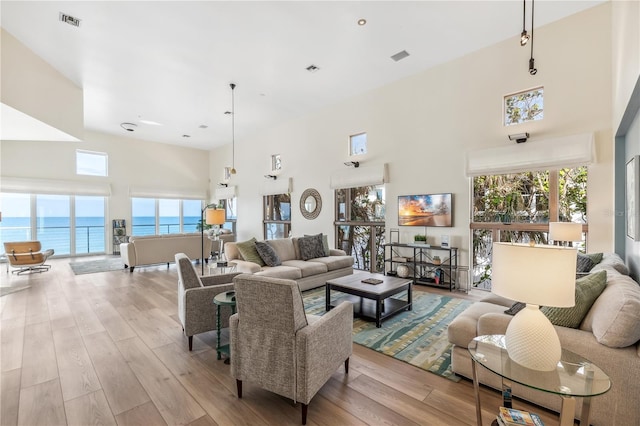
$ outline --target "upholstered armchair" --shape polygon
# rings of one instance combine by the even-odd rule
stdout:
[[[214,297],[220,293],[233,290],[232,279],[238,274],[234,273],[200,277],[196,271],[191,260],[183,253],[179,253],[174,256],[178,272],[178,314],[185,334],[188,338],[189,350],[192,351],[193,335],[216,329],[216,307],[213,302]],[[222,328],[228,327],[231,310],[227,307],[222,307],[221,316]]]
[[[231,374],[236,380],[238,397],[242,399],[242,381],[248,382],[302,404],[302,424],[306,424],[308,405],[312,398],[343,362],[347,374],[349,359],[352,353],[353,308],[350,303],[344,302],[321,317],[305,315],[302,297],[296,281],[245,274],[234,277],[237,313],[230,317]]]

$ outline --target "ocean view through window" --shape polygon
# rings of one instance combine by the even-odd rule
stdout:
[[[183,232],[184,233],[197,232],[198,228],[198,224],[201,219],[201,212],[202,200],[188,200],[166,199],[142,198],[131,198],[132,212],[132,220],[131,235],[137,236],[166,234]]]

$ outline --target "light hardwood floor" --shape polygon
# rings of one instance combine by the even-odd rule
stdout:
[[[238,399],[228,366],[215,358],[215,331],[194,337],[193,351],[189,352],[177,315],[177,273],[173,264],[138,268],[131,275],[127,270],[75,276],[68,264],[70,259],[52,259],[50,272],[23,276],[7,274],[3,264],[0,273],[1,286],[25,289],[0,297],[1,321],[1,380],[0,422],[1,426],[22,425],[254,425],[300,425],[300,408],[291,401],[245,383],[243,399]],[[308,425],[475,425],[475,405],[472,383],[466,380],[453,382],[355,344],[348,377],[341,367],[314,398],[309,407]],[[499,393],[482,388],[484,425],[490,425],[500,401]],[[519,401],[517,408],[532,409],[541,414],[547,426],[557,424],[557,417]],[[486,293],[474,291],[469,294],[454,292],[452,296],[476,300]],[[417,291],[441,292],[434,288],[418,287]]]

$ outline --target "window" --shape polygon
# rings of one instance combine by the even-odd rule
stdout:
[[[199,224],[201,217],[203,204],[203,200],[152,199],[154,198],[131,198],[132,210],[132,235],[140,236],[145,235],[158,235],[185,232],[199,232]]]
[[[278,171],[282,169],[282,165],[281,156],[280,154],[276,154],[271,156],[271,171]]]
[[[286,238],[290,235],[291,229],[291,201],[290,194],[278,194],[274,195],[264,196],[264,221],[264,239]]]
[[[535,121],[543,119],[543,86],[534,89],[504,96],[504,125],[507,126],[518,124],[529,121]]]
[[[18,194],[2,193],[0,197],[3,207],[3,219],[0,223],[0,244],[9,241],[20,241],[39,240],[44,249],[53,249],[56,255],[96,254],[105,253],[105,198],[98,196],[85,196],[63,195]]]
[[[382,272],[384,267],[383,262],[384,258],[383,247],[385,240],[385,198],[384,185],[341,189],[335,191],[336,218],[335,223],[338,247],[354,257],[354,268],[374,272]]]
[[[349,151],[351,156],[359,155],[367,153],[367,133],[359,133],[361,134],[351,135],[349,145]]]
[[[234,235],[236,234],[237,212],[237,197],[227,199],[219,201],[226,212],[226,221],[222,228],[226,229],[230,229]]]
[[[548,243],[548,222],[563,221],[582,223],[585,231],[582,242],[577,244],[579,249],[585,250],[586,233],[588,231],[586,211],[587,195],[586,191],[587,175],[587,166],[555,171],[541,171],[502,175],[478,176],[473,179],[473,207],[471,228],[473,247],[473,282],[475,287],[490,289],[491,263],[491,249],[493,241],[510,242],[527,242],[531,241],[544,244]]]
[[[106,153],[76,150],[76,173],[79,175],[102,176],[108,176],[108,156]]]

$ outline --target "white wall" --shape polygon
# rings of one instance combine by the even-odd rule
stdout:
[[[127,220],[127,229],[130,233],[131,215],[129,188],[155,190],[165,193],[185,194],[194,192],[207,193],[209,173],[209,152],[201,150],[148,142],[86,131],[84,142],[0,141],[0,169],[3,177],[15,177],[41,179],[72,180],[87,182],[105,182],[110,184],[112,193],[109,201],[108,220],[118,218]],[[99,177],[80,177],[75,174],[75,155],[76,149],[105,152],[109,155],[109,176],[105,178]]]
[[[640,76],[640,1],[623,1],[617,0],[612,2],[612,57],[613,77],[612,81],[613,87],[613,128],[617,130],[628,105],[635,85]]]
[[[589,248],[593,251],[611,251],[613,228],[613,144],[611,128],[611,34],[610,4],[605,4],[536,30],[535,56],[538,74],[530,77],[528,70],[529,49],[520,47],[516,37],[440,66],[242,140],[236,140],[236,166],[238,173],[231,181],[238,186],[238,239],[262,238],[262,200],[259,189],[269,168],[270,155],[281,153],[283,164],[282,177],[293,177],[292,207],[292,227],[294,235],[323,232],[333,237],[333,192],[329,187],[330,174],[346,168],[348,135],[367,131],[369,153],[363,160],[363,165],[389,164],[390,183],[386,184],[387,228],[397,228],[397,195],[417,193],[454,192],[454,228],[428,228],[429,243],[439,243],[441,234],[450,234],[452,244],[463,249],[462,264],[468,263],[470,182],[464,173],[464,157],[467,150],[508,144],[507,134],[528,131],[532,136],[529,145],[546,138],[595,131],[599,161],[590,167],[588,209],[590,228]],[[505,128],[502,124],[502,95],[538,86],[545,87],[545,117],[542,121]],[[303,218],[297,208],[301,193],[311,186],[322,194],[323,206],[320,216],[312,222]],[[211,156],[214,173],[228,163],[217,160],[227,154],[217,150]],[[423,233],[423,228],[401,227],[401,241],[408,241],[414,233]]]

